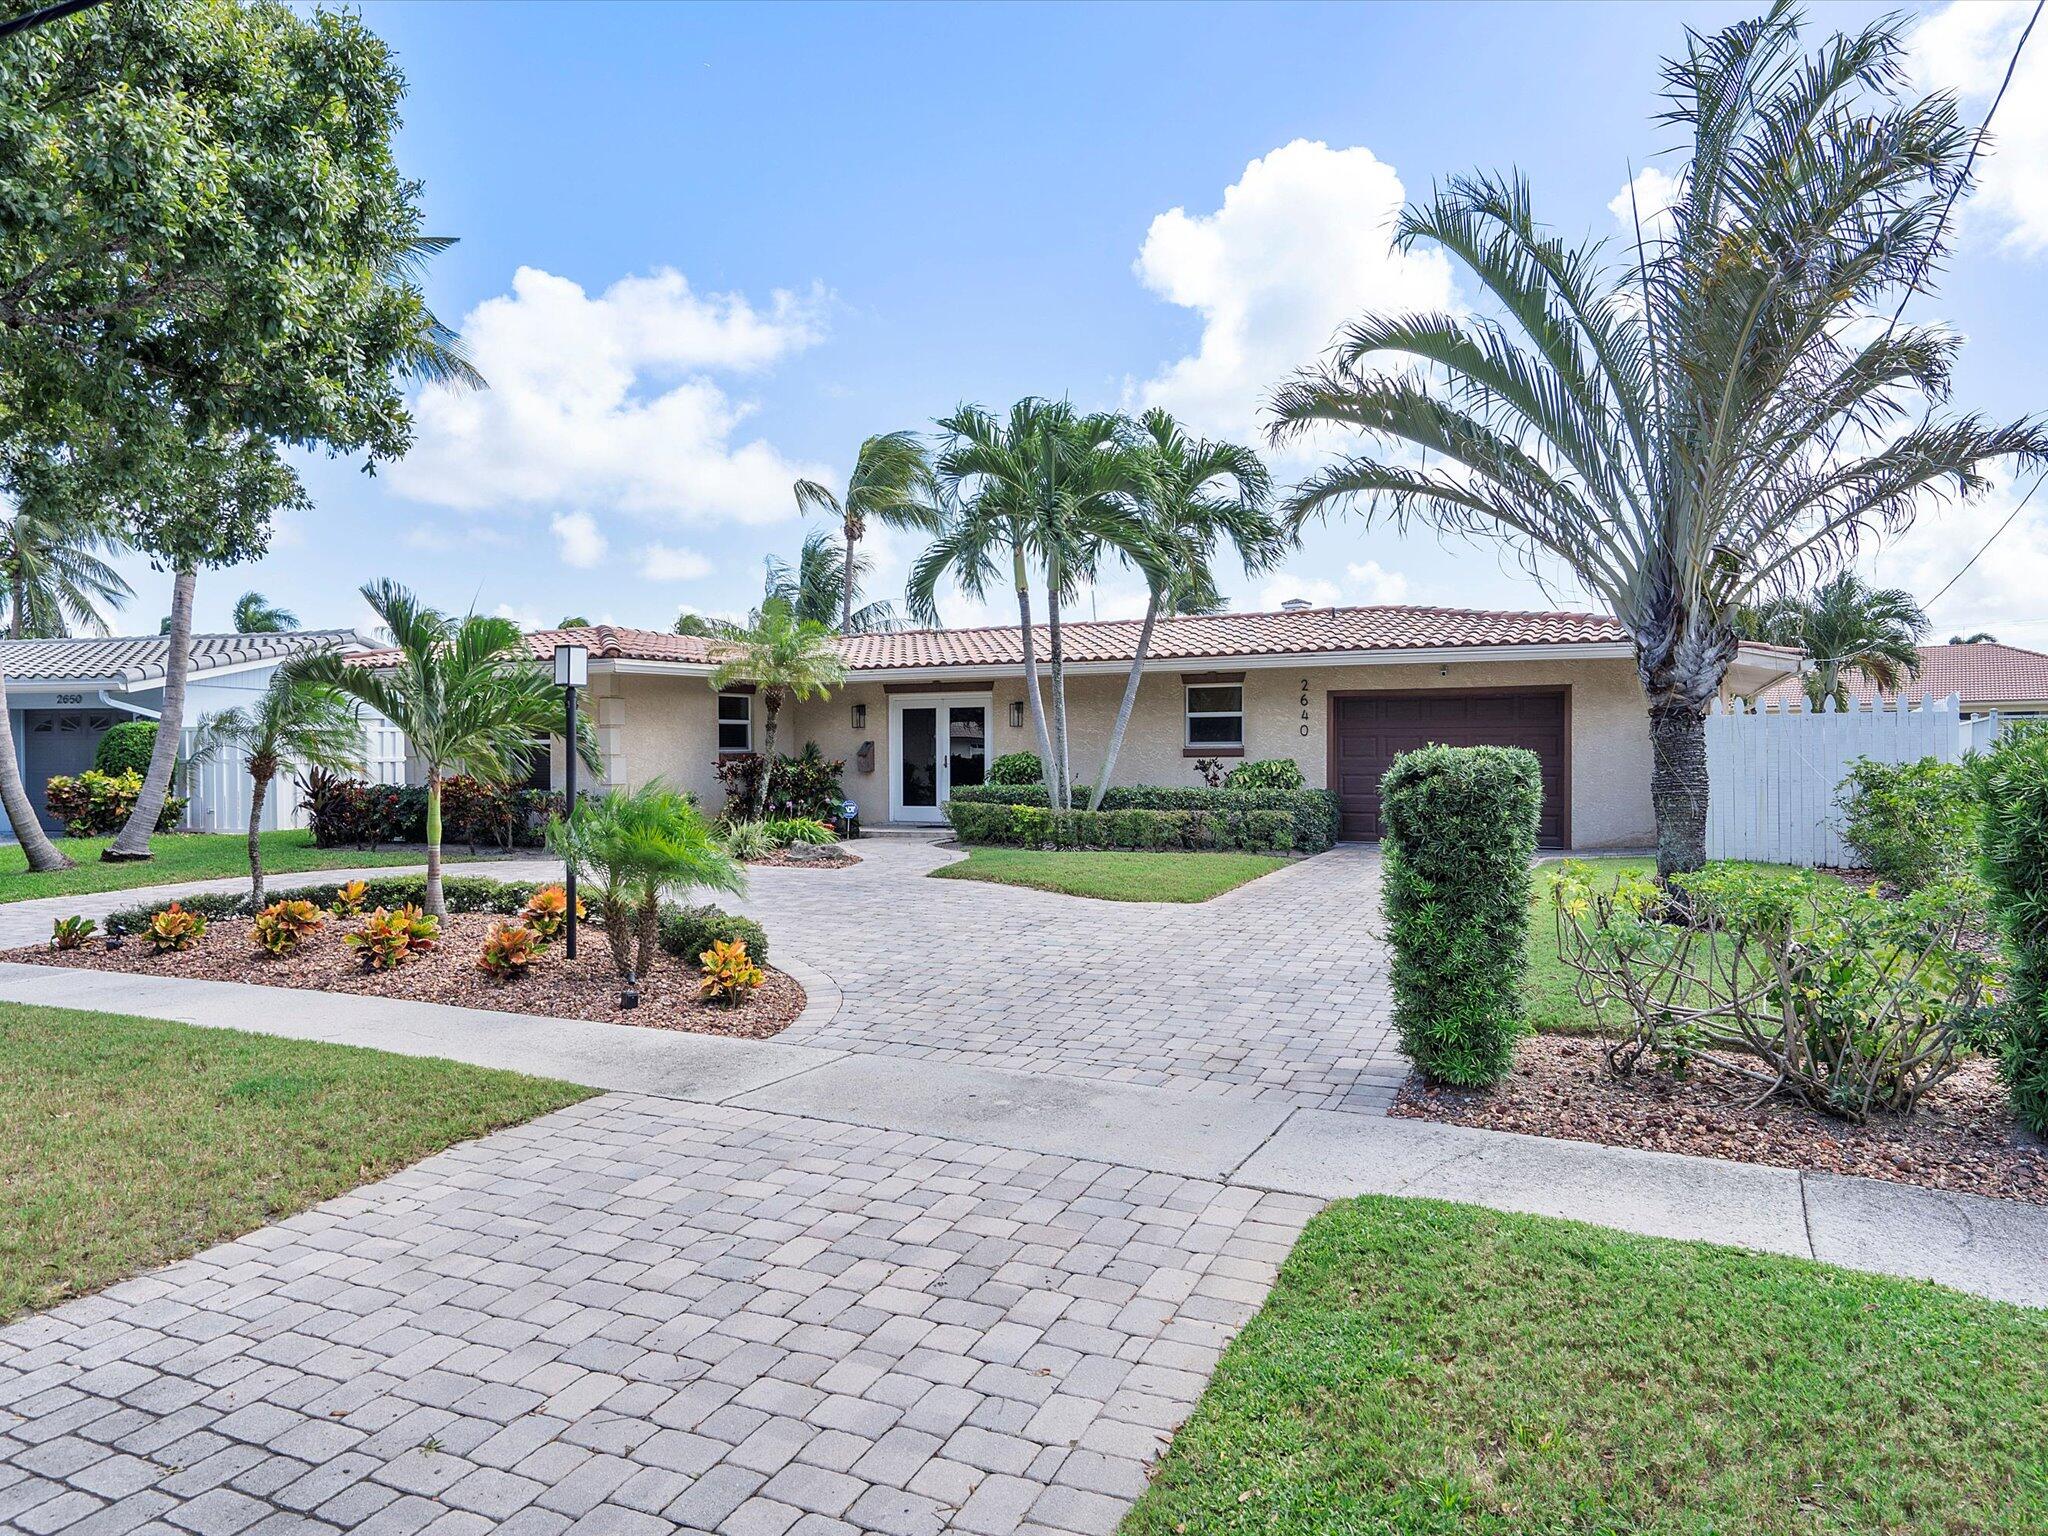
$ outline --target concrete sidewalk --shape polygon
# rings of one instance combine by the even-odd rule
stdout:
[[[1573,1219],[1646,1234],[1731,1244],[1922,1279],[2025,1305],[2048,1306],[2048,1209],[1890,1183],[1232,1098],[764,1041],[747,1041],[330,993],[292,992],[289,1012],[279,1009],[279,988],[0,963],[0,1000],[106,1010],[507,1067],[638,1095],[1079,1160],[1111,1159],[1121,1166],[1263,1192],[1326,1199],[1365,1192],[1435,1198]],[[799,974],[818,1001],[831,1007],[827,980]]]

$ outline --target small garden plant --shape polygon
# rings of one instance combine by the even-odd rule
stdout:
[[[543,947],[556,941],[566,929],[568,910],[568,896],[565,886],[557,884],[542,887],[535,891],[520,913],[521,922],[533,933],[537,945]],[[586,916],[585,905],[579,896],[576,906],[579,921]]]
[[[798,844],[821,846],[836,842],[836,834],[825,822],[809,817],[773,818],[762,824],[773,848],[779,849]]]
[[[282,957],[293,953],[324,924],[325,915],[314,902],[301,898],[279,900],[265,907],[254,919],[253,931],[257,944],[267,953],[275,957]]]
[[[97,922],[89,917],[73,915],[54,920],[50,947],[57,951],[75,951],[81,949],[98,928]]]
[[[1837,804],[1844,816],[1843,837],[1866,866],[1895,888],[1906,892],[1967,874],[1974,863],[1977,845],[1978,802],[1969,768],[1929,757],[1910,763],[1885,763],[1859,758],[1838,789]]]
[[[769,830],[769,822],[754,820],[743,820],[729,824],[718,836],[718,843],[729,857],[742,862],[765,857],[775,851],[777,846]]]
[[[364,918],[358,930],[346,937],[345,942],[370,969],[387,971],[399,968],[417,955],[431,951],[439,943],[440,921],[415,905],[407,904],[396,909],[378,908]]]
[[[523,924],[498,923],[491,928],[481,948],[476,962],[479,969],[499,981],[508,981],[525,975],[544,943],[534,929]]]
[[[1299,790],[1306,787],[1306,780],[1298,763],[1292,758],[1251,761],[1239,764],[1224,776],[1223,787],[1229,789]]]
[[[329,909],[338,917],[353,918],[361,915],[366,908],[369,888],[366,880],[354,879],[341,884],[335,891]]]
[[[207,920],[201,913],[184,908],[179,902],[174,901],[155,914],[147,931],[147,936],[154,949],[159,953],[184,951],[194,947],[207,929]]]
[[[763,983],[764,973],[750,956],[744,939],[715,942],[697,957],[702,974],[700,996],[707,1000],[716,1000],[736,1007]]]

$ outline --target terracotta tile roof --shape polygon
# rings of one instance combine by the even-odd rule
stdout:
[[[0,641],[0,669],[13,684],[100,682],[127,689],[152,687],[163,682],[169,655],[169,636],[79,638]],[[221,668],[279,659],[310,650],[324,650],[361,642],[356,632],[346,629],[250,634],[194,634],[191,641],[191,673],[195,678]]]
[[[1163,618],[1156,624],[1149,656],[1163,661],[1387,650],[1625,642],[1626,634],[1613,618],[1570,612],[1510,612],[1411,606],[1319,608]],[[850,669],[947,666],[1016,666],[1023,659],[1016,626],[966,629],[907,631],[848,637],[842,644]],[[1064,623],[1062,644],[1070,662],[1127,662],[1134,653],[1140,625],[1136,620]],[[1041,625],[1034,632],[1035,651],[1042,661],[1047,652],[1048,634]]]
[[[2048,702],[2048,654],[1991,642],[1971,644],[1940,644],[1919,646],[1921,665],[1918,675],[1908,683],[1905,691],[1913,700],[1929,695],[1939,698],[1958,693],[1964,706]],[[1790,679],[1758,694],[1763,703],[1785,703],[1805,697],[1796,679]],[[1848,678],[1851,699],[1865,703],[1880,696],[1878,690],[1858,672]]]
[[[582,644],[588,648],[593,660],[637,660],[708,664],[717,660],[717,641],[665,632],[606,625],[530,631],[526,636],[527,648],[536,659],[550,662],[557,644]],[[364,666],[387,665],[398,654],[392,649],[365,651],[350,659]]]

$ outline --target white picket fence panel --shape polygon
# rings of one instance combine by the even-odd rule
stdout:
[[[1897,763],[1932,757],[1949,763],[1989,746],[1998,731],[1997,716],[1962,718],[1957,694],[1888,708],[1864,703],[1839,712],[1830,699],[1819,712],[1800,705],[1765,710],[1716,704],[1705,723],[1710,791],[1706,853],[1712,859],[1748,859],[1813,866],[1844,866],[1856,861],[1841,837],[1841,816],[1835,801],[1838,786],[1858,758]]]
[[[196,728],[188,727],[182,732],[181,752],[188,760],[183,770],[184,791],[190,798],[181,824],[186,830],[209,832],[246,831],[253,785],[247,771],[247,756],[237,751],[221,751],[197,765],[188,761],[196,742]],[[403,733],[380,715],[364,714],[366,777],[374,783],[400,785],[407,783],[408,745]],[[302,804],[299,770],[288,765],[274,780],[267,795],[261,824],[263,830],[298,830],[310,825]]]

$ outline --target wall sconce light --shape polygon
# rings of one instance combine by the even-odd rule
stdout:
[[[1009,706],[1009,723],[1012,728],[1019,728],[1023,725],[1024,707],[1023,701],[1017,700],[1011,702]]]
[[[867,705],[863,703],[854,703],[852,707],[852,730],[864,730],[867,725]]]

